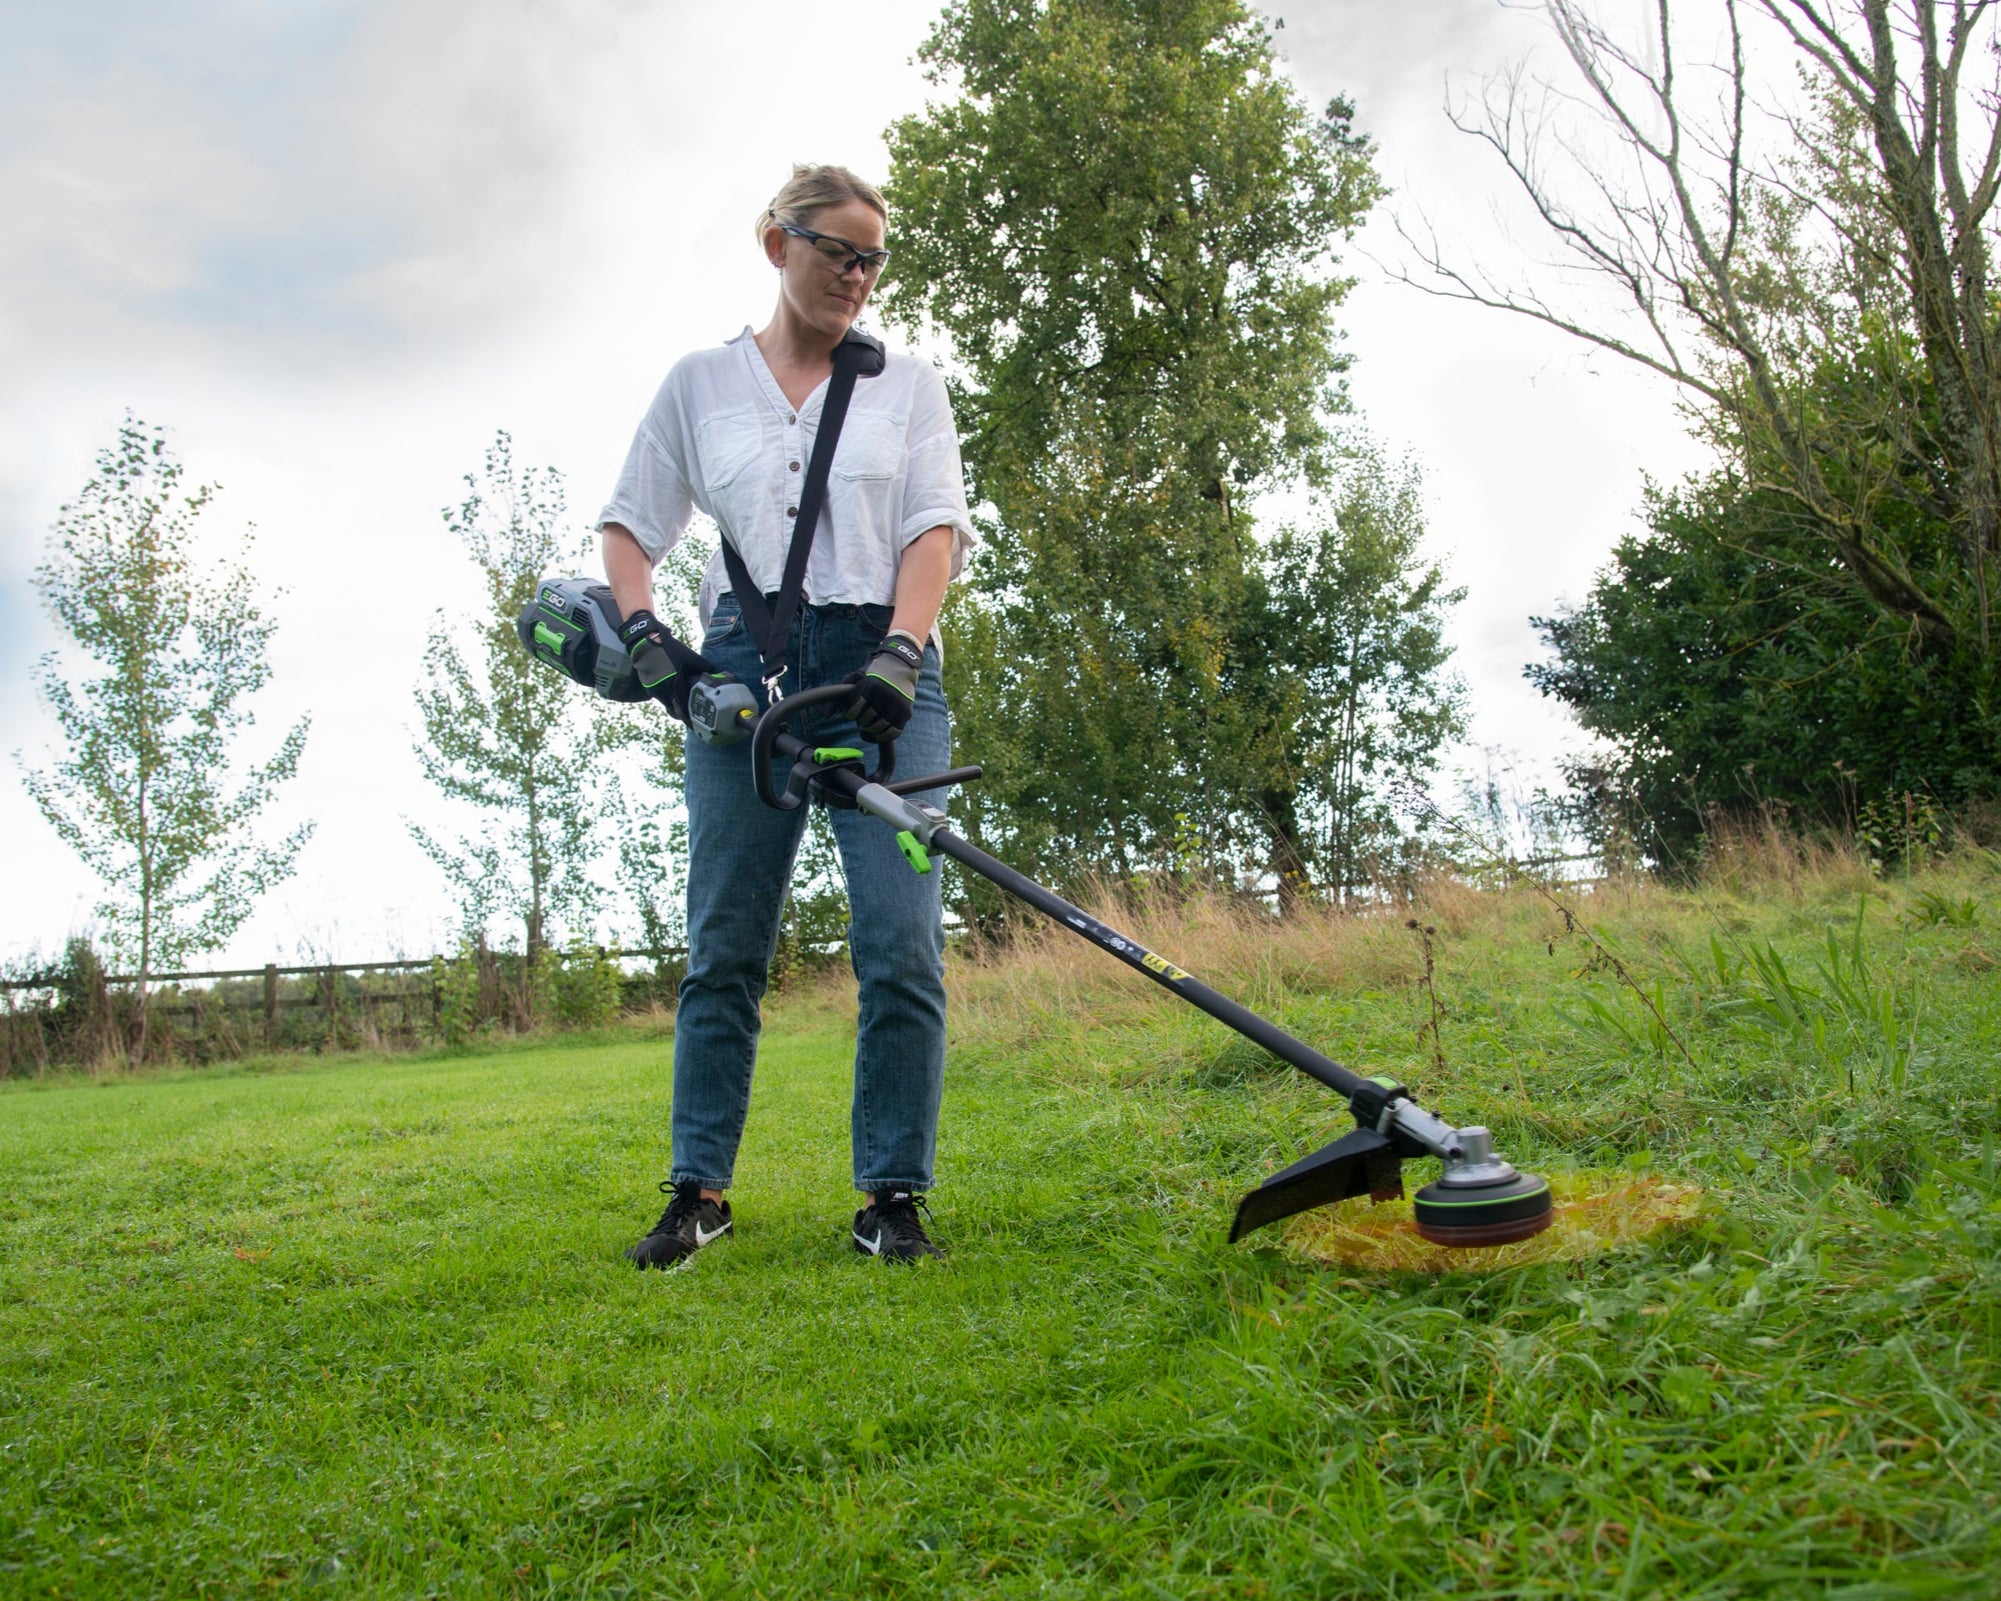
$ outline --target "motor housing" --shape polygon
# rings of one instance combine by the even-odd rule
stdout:
[[[622,619],[608,585],[582,577],[544,580],[516,620],[523,646],[534,659],[552,667],[610,701],[638,702],[649,698],[616,631]]]

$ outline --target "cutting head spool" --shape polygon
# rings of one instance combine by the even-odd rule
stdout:
[[[1457,1130],[1460,1152],[1448,1160],[1442,1178],[1419,1189],[1413,1200],[1413,1217],[1420,1236],[1439,1245],[1474,1248],[1497,1246],[1529,1238],[1547,1228],[1555,1216],[1549,1182],[1539,1176],[1521,1173],[1493,1152],[1489,1131],[1478,1126]]]
[[[1550,1185],[1540,1176],[1517,1173],[1511,1178],[1485,1186],[1449,1186],[1441,1180],[1420,1188],[1413,1199],[1413,1211],[1417,1232],[1435,1244],[1462,1247],[1491,1247],[1529,1238],[1549,1227],[1554,1215]]]

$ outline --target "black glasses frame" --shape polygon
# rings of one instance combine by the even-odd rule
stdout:
[[[847,259],[839,263],[837,271],[844,273],[853,267],[859,266],[865,276],[880,273],[886,266],[891,254],[887,249],[862,250],[849,241],[836,236],[828,235],[795,223],[780,222],[776,225],[786,234],[804,239],[817,245],[821,242],[831,243],[849,253]],[[832,264],[832,257],[825,252],[821,252]]]

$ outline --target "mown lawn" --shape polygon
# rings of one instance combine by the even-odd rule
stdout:
[[[1222,1244],[1236,1191],[1340,1126],[1326,1097],[1079,948],[1054,946],[960,978],[938,1211],[950,1261],[901,1271],[851,1253],[845,1143],[848,1022],[825,992],[775,1004],[737,1187],[738,1236],[674,1275],[638,1275],[618,1257],[660,1206],[669,1042],[637,1035],[447,1056],[13,1088],[0,1101],[0,1595],[249,1594],[799,1596],[1987,1595],[2001,1589],[2001,1209],[1994,872],[1972,857],[1918,886],[1871,887],[1850,870],[1704,891],[1607,891],[1590,906],[1696,1060],[1692,1067],[1552,911],[1531,896],[1441,891],[1432,904],[1444,1069],[1418,1043],[1417,938],[1394,919],[1319,921],[1273,940],[1210,913],[1164,917],[1157,943],[1351,1061],[1420,1079],[1442,1111],[1493,1122],[1509,1154],[1548,1170],[1644,1167],[1707,1191],[1697,1226],[1594,1261],[1435,1277],[1365,1275],[1319,1263],[1282,1238]]]

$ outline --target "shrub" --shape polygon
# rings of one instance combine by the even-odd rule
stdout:
[[[622,1012],[624,976],[614,955],[599,947],[577,941],[562,953],[545,953],[537,965],[546,988],[549,1010],[538,1012],[538,1019],[573,1028],[599,1028],[616,1021]]]

